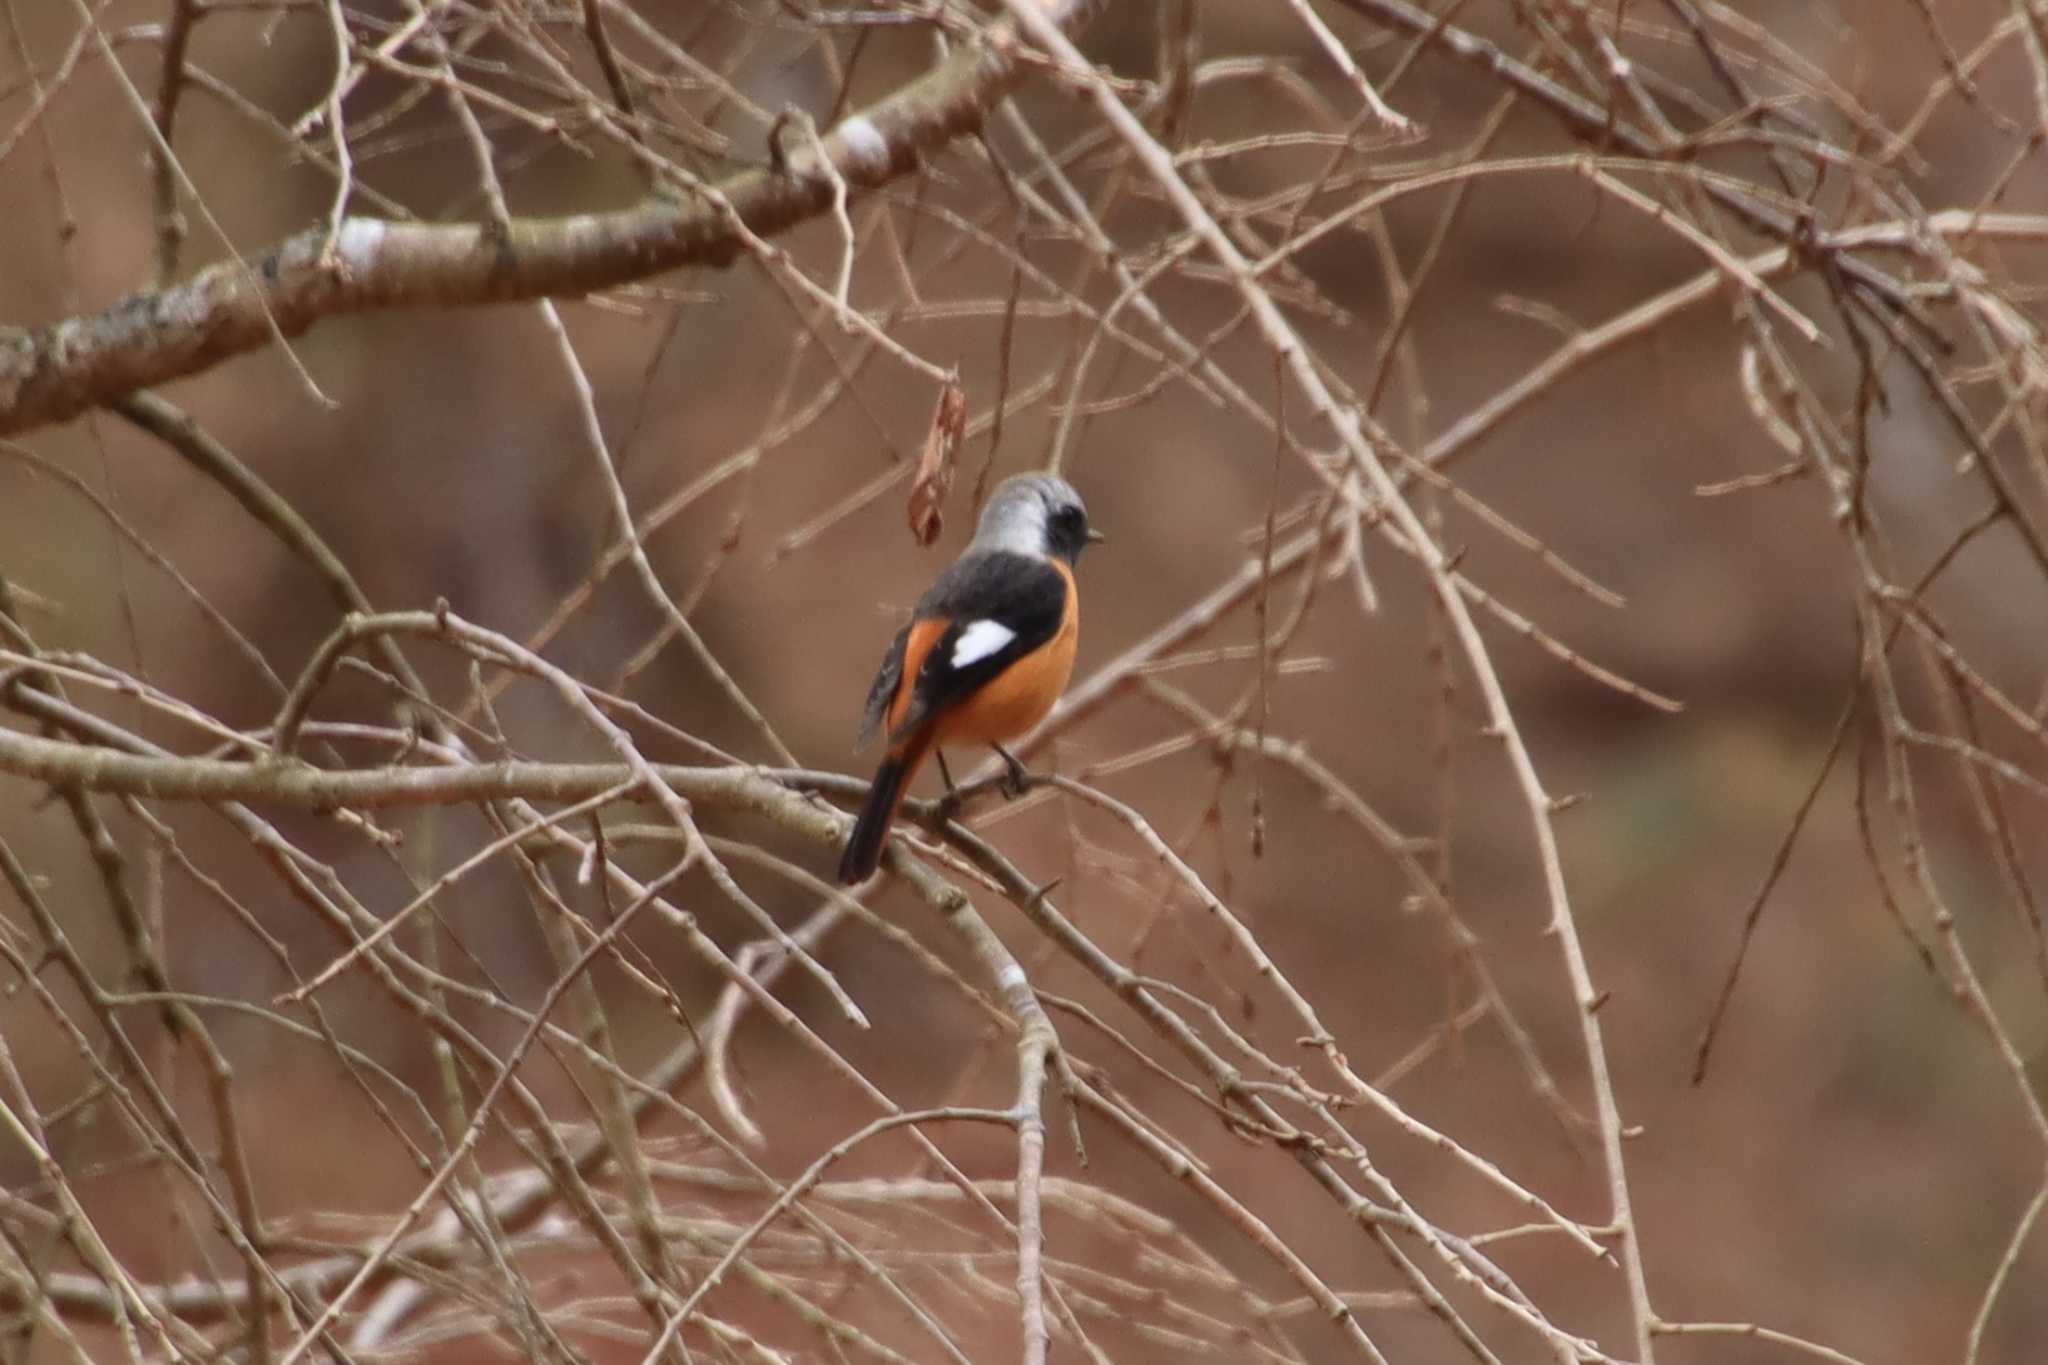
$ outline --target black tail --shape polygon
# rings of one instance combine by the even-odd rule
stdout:
[[[888,757],[878,769],[863,807],[853,828],[841,860],[838,875],[841,884],[853,885],[863,882],[876,871],[891,823],[919,754],[914,751]]]

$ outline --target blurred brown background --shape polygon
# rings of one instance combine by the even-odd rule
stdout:
[[[1868,773],[1878,862],[1924,935],[1884,796],[1882,753],[1866,706],[1823,785],[1751,951],[1702,1084],[1689,1079],[1744,913],[1825,757],[1856,681],[1858,571],[1827,490],[1811,476],[1703,498],[1695,487],[1776,468],[1786,458],[1752,415],[1737,372],[1743,333],[1725,292],[1564,379],[1446,471],[1477,498],[1627,601],[1602,606],[1444,497],[1441,540],[1486,590],[1575,651],[1685,705],[1671,716],[1602,686],[1484,616],[1481,627],[1547,789],[1586,798],[1559,818],[1569,889],[1602,1007],[1653,1303],[1666,1319],[1757,1322],[1874,1363],[1962,1359],[1987,1286],[2041,1186],[2044,1148],[1998,1052],[1882,903],[1855,802]],[[414,310],[322,322],[293,345],[334,406],[316,404],[275,349],[165,390],[295,504],[381,608],[443,600],[464,617],[524,640],[582,583],[615,534],[567,376],[531,306]],[[1392,1091],[1413,1112],[1574,1215],[1597,1223],[1607,1207],[1598,1145],[1567,1133],[1533,1092],[1499,1028],[1441,1026],[1474,998],[1433,917],[1386,858],[1281,766],[1199,745],[1095,779],[1170,839],[1253,928],[1368,1078],[1438,1041]],[[866,361],[849,394],[649,538],[656,568],[711,648],[807,766],[866,774],[850,750],[858,705],[885,640],[971,526],[980,435],[964,451],[938,546],[905,536],[900,481],[843,516],[841,500],[916,457],[932,387],[885,356]],[[132,671],[232,727],[261,727],[278,696],[189,597],[22,450],[76,474],[290,680],[337,614],[314,578],[220,490],[103,413],[0,448],[0,566],[45,647],[82,651]],[[1557,348],[1705,268],[1700,252],[1558,168],[1477,179],[1428,280],[1379,411],[1398,439],[1421,446]],[[817,315],[756,263],[561,304],[635,510],[645,512],[757,440],[857,349],[819,318],[782,396],[799,326]],[[1240,412],[1206,401],[1187,382],[1082,418],[1064,453],[1108,544],[1089,554],[1078,681],[1256,556],[1269,501],[1284,513],[1319,488]],[[1367,539],[1377,611],[1326,581],[1272,685],[1270,732],[1303,744],[1407,835],[1440,832],[1439,679],[1430,594],[1412,560]],[[973,412],[994,401],[1017,240],[1033,266],[1105,307],[1120,291],[1073,234],[1032,219],[1022,234],[978,151],[956,150],[853,209],[865,237],[851,298],[940,365],[958,365]],[[0,159],[0,320],[31,327],[104,305],[147,285],[153,243],[146,137],[118,84],[92,51]],[[1452,664],[1450,893],[1564,1094],[1591,1112],[1581,1049],[1527,820],[1462,661]],[[1057,801],[988,812],[987,832],[1031,875],[1067,877],[1063,907],[1121,957],[1159,916],[1136,966],[1205,995],[1277,1054],[1313,1070],[1241,954],[1097,811]],[[1809,67],[1791,81],[1789,58],[1737,40],[1751,78],[1825,135],[1870,153],[1842,104],[1898,129],[2014,9],[1992,3],[1748,4],[1736,8]],[[260,1021],[208,1013],[237,1069],[260,1186],[276,1211],[390,1211],[416,1191],[419,1173],[332,1068]],[[730,164],[767,153],[753,109],[813,113],[882,97],[936,60],[925,26],[841,29],[822,39],[796,9],[643,6],[647,19],[722,74],[744,99],[673,93],[728,140]],[[796,974],[780,993],[899,1103],[1007,1102],[1011,1049],[900,952],[850,927],[821,954],[874,1019],[867,1034]],[[2039,1102],[2048,989],[1954,763],[1914,756],[1931,871]],[[1078,1050],[1213,1163],[1333,1284],[1393,1287],[1380,1254],[1270,1148],[1241,1140],[1070,1017],[1058,1020]],[[1904,582],[1914,577],[1985,505],[1954,430],[1896,357],[1880,362],[1888,404],[1871,419],[1868,505]],[[2018,38],[2005,39],[1974,73],[1975,99],[1944,98],[1915,140],[1904,184],[1927,209],[2042,208],[2035,159],[2009,166],[2041,122]],[[1286,7],[1192,6],[1203,61],[1255,57],[1291,74],[1198,85],[1179,147],[1318,126],[1316,101],[1350,128],[1357,100]],[[180,114],[177,146],[226,238],[251,251],[320,220],[332,183],[272,129],[195,87]],[[613,573],[544,652],[559,665],[749,759],[761,745],[680,646],[620,674],[662,626],[630,572]],[[2048,582],[2008,525],[1972,541],[1927,600],[1973,667],[2027,705],[2041,697]],[[322,7],[217,6],[197,28],[190,59],[244,99],[288,123],[323,94],[334,67]],[[1300,255],[1289,312],[1334,375],[1366,388],[1391,315],[1382,257],[1362,219]],[[786,1178],[871,1114],[783,1033],[756,1016],[735,1052],[748,1105]],[[428,218],[482,211],[465,147],[435,97],[358,136],[358,176]],[[191,1271],[189,1238],[164,1238],[163,1208],[114,1127],[85,1125],[63,1139],[89,1208],[140,1277]],[[1261,1294],[1294,1293],[1211,1212],[1112,1136],[1090,1132],[1084,1168],[1051,1099],[1050,1163],[1175,1221]],[[516,881],[504,867],[467,880],[443,900],[464,972],[530,1005],[554,977]],[[1423,166],[1479,133],[1501,87],[1469,67],[1427,55],[1382,89],[1428,132],[1406,146],[1360,125],[1348,169]],[[114,976],[119,944],[63,808],[20,779],[0,779],[0,828]],[[162,881],[171,977],[182,990],[266,1002],[289,981],[184,878]],[[587,155],[489,120],[515,213],[619,208],[640,194],[631,167],[604,144]],[[1627,1357],[1626,1301],[1612,1272],[1540,1236],[1489,1249],[1552,1319]],[[1354,1119],[1380,1170],[1444,1226],[1476,1233],[1522,1220],[1466,1173],[1368,1116]],[[236,887],[307,974],[334,948],[201,811],[169,811],[195,861]],[[1135,267],[1179,225],[1108,141],[1070,168]],[[1976,1359],[2048,1360],[2048,1232],[2021,1246]],[[322,996],[347,1036],[410,1083],[425,1086],[433,1059],[410,1021],[365,980],[345,977]],[[1062,736],[1042,758],[1070,774],[1136,751],[1187,727],[1136,691]],[[1010,344],[1012,391],[1067,376],[1093,325],[1028,283]],[[10,1050],[46,1108],[81,1085],[76,1054],[19,991],[1,1013]],[[1625,44],[1644,68],[1722,108],[1727,103],[1670,10],[1630,5]],[[306,813],[274,814],[374,906],[410,897],[385,855]],[[1091,57],[1136,81],[1158,73],[1158,30],[1179,8],[1112,4],[1082,37]],[[1276,147],[1205,163],[1213,194],[1246,204],[1318,174],[1324,146]],[[544,759],[602,756],[556,705],[530,684],[504,694],[497,717],[519,752]],[[1816,392],[1846,412],[1856,363],[1825,288],[1809,271],[1784,294],[1830,332],[1798,355]],[[1115,1004],[1014,911],[986,898],[984,910],[1048,991]],[[1194,338],[1229,321],[1236,299],[1212,274],[1169,271],[1151,295]],[[466,811],[406,814],[404,860],[417,874],[443,871],[481,836]],[[78,34],[79,12],[54,0],[10,0],[22,46],[46,77]],[[165,6],[119,1],[98,11],[146,98]],[[1439,1326],[1413,1310],[1366,1314],[1390,1359],[1463,1359]],[[1555,118],[1529,102],[1510,110],[1487,155],[1534,156],[1576,149]],[[1008,414],[996,475],[1043,464],[1058,423],[1049,401]],[[1160,675],[1214,710],[1252,685],[1242,650]],[[660,1007],[608,977],[624,1054],[649,1056],[673,1039]],[[1412,271],[1449,201],[1418,191],[1386,210],[1387,241]],[[1017,108],[1056,147],[1094,125],[1080,102],[1031,81]],[[1459,6],[1456,21],[1520,57],[1544,36],[1504,4]],[[972,1175],[1007,1178],[1014,1145],[999,1133],[946,1130],[940,1141]],[[642,944],[696,1009],[718,985],[673,936],[649,930]],[[1235,327],[1216,361],[1263,404],[1274,369],[1255,332]],[[1158,365],[1111,345],[1083,389],[1092,401],[1144,389]],[[1382,29],[1321,7],[1377,79],[1408,51]],[[1797,1358],[1745,1338],[1666,1338],[1673,1361]],[[1988,246],[1978,259],[2023,307],[2036,283],[2038,252]],[[828,220],[781,241],[828,288],[841,240]],[[967,974],[974,970],[922,908],[885,891],[875,902]],[[2038,799],[2007,791],[2023,873],[2044,877]],[[374,688],[342,678],[316,714],[388,720]],[[2025,406],[1994,434],[2032,509],[2042,486],[2025,462]],[[754,933],[700,885],[680,896],[729,947]],[[897,1137],[864,1149],[838,1173],[891,1175],[916,1165]],[[18,51],[0,59],[0,131],[29,114]],[[373,71],[349,98],[358,121],[388,110],[409,87]],[[1846,171],[1815,197],[1828,222],[1870,211]],[[1013,1309],[988,1306],[977,1359],[1013,1353]],[[1334,1335],[1308,1320],[1284,1328],[1306,1358],[1342,1358]],[[1908,711],[1943,728],[1917,663],[1900,662]],[[467,684],[449,652],[418,651],[426,678],[453,697]],[[754,888],[786,923],[816,903],[780,882]],[[1118,1359],[1179,1359],[1170,1347],[1105,1331]],[[350,15],[374,43],[404,11],[372,4]],[[1255,640],[1252,611],[1238,610],[1202,644]],[[195,208],[187,268],[223,253]],[[1054,1220],[1050,1253],[1080,1255],[1088,1234]],[[5,1151],[6,1183],[27,1189],[35,1171],[18,1148]],[[1754,152],[1712,163],[1766,183]],[[1250,846],[1253,792],[1268,824],[1263,858]],[[696,756],[642,726],[652,757]],[[182,749],[195,741],[159,719],[143,732]],[[596,1358],[638,1359],[644,1344],[590,1345]],[[485,1038],[508,1046],[517,1030],[478,1012]],[[994,214],[963,251],[959,216]],[[198,1096],[197,1069],[173,1066],[179,1095]],[[830,851],[782,842],[821,874]],[[1014,156],[1014,131],[998,120],[993,145]]]

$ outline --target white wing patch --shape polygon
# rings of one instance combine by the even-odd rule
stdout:
[[[957,637],[951,658],[951,667],[956,671],[997,653],[1016,638],[1016,632],[993,619],[979,619],[968,624]]]

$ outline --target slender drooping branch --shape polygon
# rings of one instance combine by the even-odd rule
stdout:
[[[1104,122],[1118,134],[1159,190],[1230,278],[1277,358],[1366,479],[1387,518],[1384,528],[1398,535],[1422,563],[1475,678],[1494,735],[1501,741],[1531,821],[1550,910],[1548,926],[1559,942],[1579,1008],[1579,1021],[1608,1179],[1612,1226],[1629,1295],[1639,1361],[1653,1361],[1652,1327],[1656,1319],[1649,1300],[1622,1149],[1623,1128],[1596,1009],[1600,998],[1593,988],[1570,903],[1553,818],[1553,810],[1488,651],[1467,606],[1453,564],[1406,501],[1356,409],[1339,403],[1317,370],[1309,350],[1253,274],[1248,261],[1188,187],[1169,155],[1134,118],[1060,30],[1043,22],[1024,0],[1005,0],[1023,30],[1082,85]]]

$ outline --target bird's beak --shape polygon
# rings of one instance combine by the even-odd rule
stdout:
[[[1088,543],[1100,543],[1106,540],[1106,536],[1099,530],[1092,527],[1086,531],[1086,539]]]

